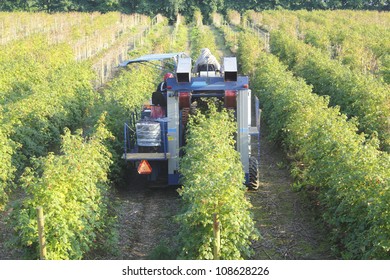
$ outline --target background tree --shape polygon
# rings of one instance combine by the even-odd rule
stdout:
[[[97,11],[101,12],[118,11],[129,13],[140,13],[150,15],[154,15],[160,13],[174,21],[178,13],[184,15],[187,19],[191,19],[195,10],[201,10],[205,22],[209,23],[210,19],[210,15],[214,12],[225,14],[227,10],[235,10],[241,12],[248,10],[253,10],[258,11],[270,9],[305,9],[309,10],[322,9],[362,9],[386,11],[390,10],[390,5],[388,0],[357,0],[353,1],[345,0],[245,0],[241,1],[233,0],[212,0],[208,1],[204,0],[162,0],[158,1],[146,0],[2,0],[0,3],[0,11],[35,11],[58,12],[75,11],[88,12]]]
[[[0,2],[0,11],[33,11],[38,9],[38,1],[36,0],[13,0],[15,1],[8,0],[4,0]]]

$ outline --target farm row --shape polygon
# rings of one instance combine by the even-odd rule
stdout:
[[[365,11],[299,11],[295,12],[287,11],[267,11],[262,13],[248,12],[246,19],[258,26],[270,32],[279,30],[287,34],[292,38],[296,38],[305,43],[313,46],[323,51],[326,56],[339,61],[353,70],[359,71],[365,74],[371,74],[389,84],[390,56],[390,42],[387,35],[390,22],[390,14],[385,12]]]
[[[40,35],[51,45],[65,42],[71,45],[77,60],[82,60],[87,59],[110,47],[120,38],[133,36],[140,26],[144,27],[151,23],[151,19],[145,16],[136,14],[132,15],[126,15],[113,12],[104,14],[96,13],[91,14],[85,13],[79,13],[57,14],[49,15],[45,13],[22,13],[0,13],[2,45],[7,45],[18,40],[25,39],[35,36]]]
[[[49,43],[43,35],[33,35],[26,38],[10,42],[0,48],[0,60],[2,65],[1,74],[1,94],[0,99],[1,109],[2,131],[1,135],[4,139],[2,158],[5,161],[1,165],[4,169],[2,181],[2,190],[12,176],[11,159],[14,167],[20,171],[25,166],[24,162],[33,156],[41,156],[48,152],[48,148],[59,143],[59,135],[64,127],[74,128],[74,124],[79,124],[85,110],[95,98],[90,87],[90,82],[95,76],[91,70],[91,60],[79,63],[75,60],[71,45],[67,43]],[[18,21],[32,19],[33,15],[24,14]],[[84,25],[85,29],[92,28],[99,29],[99,25]],[[46,17],[46,21],[51,22],[52,17]],[[4,203],[5,197],[2,193],[1,197]],[[86,17],[86,15],[79,15],[78,18]],[[72,19],[74,15],[70,14],[68,18]],[[53,16],[55,22],[57,16]]]
[[[260,13],[248,12],[242,20],[243,24],[251,27],[258,32],[263,33],[269,30],[271,39],[269,49],[283,61],[295,75],[302,77],[313,86],[314,91],[319,94],[330,97],[331,106],[340,106],[342,112],[350,118],[356,118],[360,132],[364,132],[368,138],[379,138],[381,150],[388,151],[390,142],[389,119],[390,111],[389,102],[389,87],[386,76],[388,72],[388,48],[389,44],[386,25],[389,21],[389,13],[337,11],[329,12],[318,11],[310,13],[303,11],[293,12],[284,11],[280,12],[266,12]],[[365,62],[368,55],[373,59],[370,63],[377,65],[372,71],[363,70],[371,67],[368,65],[359,65],[358,62]],[[327,38],[317,38],[320,35]],[[338,55],[333,51],[337,49]]]
[[[360,82],[356,85],[365,94],[353,99],[357,91],[354,87],[347,86],[349,79],[333,75],[330,65],[332,61],[323,62],[324,58],[318,59],[313,50],[309,55],[304,46],[296,47],[299,43],[281,31],[271,32],[271,50],[276,56],[260,50],[264,44],[251,28],[241,34],[238,51],[243,72],[251,74],[252,90],[258,95],[263,107],[264,117],[271,131],[271,138],[285,147],[291,161],[291,173],[295,179],[294,187],[298,189],[307,188],[317,190],[323,218],[330,230],[335,252],[344,258],[383,259],[389,258],[389,242],[390,228],[388,210],[390,167],[390,158],[388,152],[380,151],[377,139],[373,137],[367,140],[364,135],[358,133],[365,119],[378,115],[377,121],[371,120],[371,124],[382,126],[370,133],[387,133],[386,122],[380,125],[381,121],[388,121],[389,112],[384,113],[388,93],[385,86],[380,85],[375,81],[355,73],[350,78],[358,76]],[[359,98],[363,99],[361,114],[352,120],[340,112],[338,105],[347,112],[358,109]],[[332,83],[339,88],[338,95],[332,96],[334,89],[329,88]],[[388,134],[381,134],[382,145],[386,146]],[[298,66],[292,67],[293,73],[288,70],[288,61]],[[330,95],[330,98],[317,95],[317,89],[321,95]],[[349,99],[350,103],[342,102],[342,98]],[[306,79],[295,77],[295,73]],[[324,84],[330,86],[320,90]],[[368,108],[376,103],[372,111]],[[357,116],[351,113],[348,117]],[[338,69],[345,69],[340,65]]]
[[[197,57],[200,49],[206,47],[216,53],[217,47],[209,27],[200,25],[201,19],[198,14],[193,25],[178,24],[171,28],[164,20],[150,28],[147,20],[148,33],[134,29],[130,18],[122,19],[126,27],[116,27],[119,35],[111,41],[109,50],[99,52],[86,59],[79,59],[72,35],[65,42],[47,41],[46,35],[30,35],[49,31],[32,30],[7,41],[0,49],[1,72],[0,91],[0,206],[12,208],[9,223],[16,231],[11,244],[26,250],[31,258],[38,258],[36,207],[41,205],[45,210],[48,259],[80,259],[99,244],[114,244],[116,236],[109,227],[116,222],[108,206],[109,183],[121,179],[120,154],[123,142],[122,135],[123,122],[149,98],[161,76],[159,72],[145,66],[131,66],[125,71],[120,71],[98,91],[93,83],[97,78],[92,66],[107,52],[123,47],[129,50],[128,36],[142,32],[142,47],[131,50],[128,56],[186,50],[190,41],[191,57]],[[390,250],[389,183],[390,173],[389,130],[388,86],[384,75],[349,65],[338,56],[331,56],[326,49],[308,40],[315,29],[314,23],[327,21],[330,39],[332,30],[342,23],[334,13],[323,20],[325,14],[274,12],[255,14],[249,12],[246,17],[261,27],[271,26],[271,54],[265,53],[266,45],[253,30],[232,21],[234,26],[219,25],[231,50],[236,50],[242,73],[250,75],[252,90],[260,99],[272,139],[284,146],[291,162],[291,172],[295,179],[294,187],[298,190],[308,188],[316,190],[324,220],[330,231],[336,255],[347,259],[366,258],[388,259]],[[226,260],[251,257],[251,241],[257,237],[242,183],[243,178],[232,135],[234,128],[231,115],[210,105],[208,115],[198,114],[190,119],[186,155],[181,162],[181,171],[184,177],[181,193],[185,210],[179,215],[181,248],[180,257],[210,259],[218,255]],[[98,18],[115,26],[119,14],[89,15],[68,14],[75,20],[69,20],[68,31],[79,24],[92,36],[111,32]],[[369,26],[386,22],[388,14],[375,14],[375,20],[369,20],[374,14],[339,12],[358,17]],[[292,37],[288,28],[298,18],[303,36]],[[13,189],[21,198],[7,204],[7,194]],[[53,18],[47,19],[43,14],[44,30],[53,29]],[[341,47],[348,49],[350,38],[346,36]],[[359,36],[371,38],[369,32],[362,32]],[[339,37],[347,29],[337,28]],[[222,246],[215,252],[218,237]],[[363,45],[374,53],[375,47]],[[216,126],[220,133],[214,134]],[[206,137],[211,141],[200,141]]]
[[[112,77],[116,64],[128,58],[128,50],[140,46],[152,26],[163,19],[159,15],[152,19],[142,15],[125,15],[113,12],[105,14],[94,13],[94,14],[71,13],[66,16],[62,14],[51,15],[41,14],[16,13],[16,17],[8,13],[1,13],[0,18],[2,23],[3,33],[2,61],[7,67],[4,72],[4,82],[13,83],[13,79],[9,79],[9,75],[27,75],[22,67],[27,53],[36,54],[42,47],[47,48],[41,54],[52,46],[63,46],[63,51],[66,59],[71,59],[70,54],[78,61],[86,60],[93,65],[93,69],[98,74],[94,83],[95,88],[99,87]],[[47,55],[53,60],[60,61],[59,53],[55,52],[51,55],[48,51]],[[36,63],[33,58],[30,67],[35,67]],[[44,56],[40,56],[40,61],[44,61]],[[51,69],[51,64],[46,68]]]
[[[250,211],[251,205],[245,195],[244,177],[239,154],[235,149],[234,133],[237,129],[233,113],[225,110],[218,109],[218,105],[209,100],[207,111],[197,108],[197,113],[191,116],[187,129],[185,153],[180,163],[180,171],[183,176],[183,185],[179,192],[183,200],[184,210],[178,216],[178,221],[180,225],[179,239],[181,248],[179,257],[187,259],[220,259],[231,260],[248,258],[254,253],[250,243],[259,237]],[[216,55],[218,48],[216,43],[215,36],[208,26],[197,24],[192,27],[190,32],[191,56],[196,58],[200,53],[201,48],[208,48]],[[201,22],[201,14],[197,15],[195,22]]]
[[[98,244],[115,244],[116,234],[108,229],[116,222],[109,212],[108,194],[110,181],[120,180],[121,174],[120,153],[123,140],[121,135],[123,122],[150,96],[161,74],[153,69],[142,66],[131,67],[121,72],[98,93],[93,88],[90,82],[94,76],[89,63],[74,61],[73,54],[67,44],[48,45],[42,38],[34,48],[19,54],[23,59],[28,51],[34,53],[32,69],[42,67],[41,76],[28,75],[24,78],[26,91],[21,89],[19,95],[14,95],[15,83],[10,82],[7,96],[3,97],[4,118],[2,123],[9,126],[9,134],[3,136],[13,149],[8,150],[9,177],[3,183],[14,181],[18,193],[22,192],[22,198],[7,205],[12,208],[9,218],[10,225],[15,231],[15,238],[10,241],[11,246],[22,248],[29,258],[38,258],[37,224],[35,208],[39,206],[44,208],[47,255],[48,259],[80,259]],[[215,199],[200,209],[195,209],[196,201],[206,201],[210,194],[203,192],[203,186],[194,187],[189,176],[181,193],[189,209],[177,217],[182,223],[180,235],[183,248],[181,256],[185,258],[213,258],[212,247],[208,239],[210,222],[209,211],[212,207],[218,221],[223,229],[220,234],[222,246],[218,254],[223,258],[236,259],[251,255],[249,236],[256,237],[248,209],[250,205],[244,197],[245,191],[238,155],[234,150],[231,133],[234,128],[231,115],[212,111],[209,119],[203,121],[204,125],[215,123],[209,127],[210,132],[216,126],[226,126],[226,133],[220,135],[216,142],[226,142],[225,150],[219,160],[229,165],[227,172],[234,171],[236,178],[233,183],[231,177],[219,174],[212,183],[220,188],[208,191],[215,193]],[[162,24],[150,33],[142,48],[132,51],[132,55],[157,52],[178,51],[186,47],[190,35],[193,55],[199,52],[202,45],[215,40],[209,30],[198,26],[189,35],[187,26],[178,24],[171,34],[167,26]],[[193,141],[198,142],[194,134],[198,130],[198,135],[206,133],[200,117],[191,123],[200,123],[192,127]],[[206,226],[197,239],[192,238],[194,223]],[[50,52],[52,64],[47,70],[39,58],[48,57]],[[11,114],[9,109],[14,107],[27,109],[26,114]],[[59,122],[53,116],[57,110],[60,115],[73,117]],[[57,52],[68,53],[68,58],[57,61]],[[78,80],[68,78],[59,68],[68,73],[74,73]],[[20,128],[19,139],[15,135],[16,122]],[[190,164],[193,159],[187,157],[181,165]],[[37,39],[31,37],[20,41],[30,43]],[[50,99],[45,92],[45,88],[50,88]],[[34,100],[34,106],[26,106],[27,102]],[[207,144],[201,152],[213,148]],[[52,111],[42,110],[52,104]],[[209,177],[203,177],[203,182],[211,182]],[[176,40],[168,45],[172,35]],[[32,125],[40,125],[47,129],[41,129]],[[13,167],[15,159],[20,163]],[[48,82],[56,83],[58,89]],[[225,188],[228,180],[231,187]],[[52,72],[60,72],[53,77]],[[60,91],[65,87],[70,91]],[[21,46],[19,40],[15,47]],[[9,119],[16,119],[12,124]],[[192,150],[189,144],[188,153]]]
[[[114,180],[120,180],[120,152],[123,142],[121,138],[123,123],[134,110],[140,107],[153,91],[160,75],[153,69],[143,66],[122,71],[98,93],[92,85],[96,75],[91,68],[91,61],[76,61],[70,45],[64,43],[50,44],[45,40],[35,36],[10,43],[2,48],[2,59],[9,67],[18,66],[5,74],[14,76],[8,84],[4,83],[5,93],[1,100],[1,137],[2,146],[1,163],[2,173],[1,190],[2,206],[12,210],[9,215],[9,225],[15,231],[13,240],[9,240],[10,246],[22,248],[29,258],[38,258],[37,224],[35,209],[38,205],[43,207],[46,221],[47,259],[79,259],[98,244],[107,244],[116,235],[107,228],[115,222],[108,212],[107,196],[109,183]],[[170,29],[164,22],[155,25],[144,39],[142,48],[132,52],[155,52],[154,48],[164,48]],[[17,194],[20,199],[10,201],[7,206],[7,196],[11,191]],[[8,61],[6,53],[13,53],[11,49],[18,50],[19,60],[12,57]]]
[[[217,106],[210,102],[208,111],[191,116],[188,128],[187,144],[185,150],[185,155],[180,164],[180,169],[183,176],[183,186],[179,192],[182,197],[185,208],[182,214],[178,216],[181,227],[179,236],[183,247],[181,257],[188,259],[229,259],[234,260],[248,258],[253,254],[251,247],[251,241],[257,239],[258,237],[250,211],[251,205],[245,196],[244,175],[241,165],[239,153],[234,149],[235,141],[233,135],[237,129],[234,120],[233,114],[226,111],[218,111]]]

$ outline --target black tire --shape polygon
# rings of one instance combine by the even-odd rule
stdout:
[[[249,160],[249,178],[248,189],[253,190],[257,190],[260,186],[260,175],[259,164],[257,158],[253,156],[251,156]]]

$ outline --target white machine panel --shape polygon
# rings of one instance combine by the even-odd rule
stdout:
[[[178,97],[174,95],[174,91],[168,91],[167,103],[168,121],[168,129],[167,133],[168,145],[168,150],[170,154],[170,158],[168,160],[168,174],[173,174],[179,167],[179,110],[179,106]]]
[[[251,124],[251,108],[250,104],[251,98],[251,90],[239,90],[237,96],[237,123],[238,127],[237,136],[237,149],[240,154],[241,160],[245,174],[249,174],[249,165],[250,141],[249,128]]]

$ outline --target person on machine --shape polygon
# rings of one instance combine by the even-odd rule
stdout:
[[[199,73],[203,71],[216,71],[220,72],[221,71],[221,67],[215,56],[211,54],[211,51],[207,48],[201,48],[201,53],[196,62],[193,71],[195,73]]]
[[[168,78],[172,78],[175,76],[171,73],[169,72],[165,74],[163,80],[158,86],[156,90],[157,92],[166,93],[167,90],[166,85],[166,81]]]
[[[165,116],[166,109],[167,105],[167,90],[166,81],[168,78],[172,78],[174,77],[172,73],[166,73],[164,76],[164,80],[158,85],[156,90],[152,95],[152,104],[155,106],[152,106],[152,110],[151,117],[154,118],[160,118]]]

